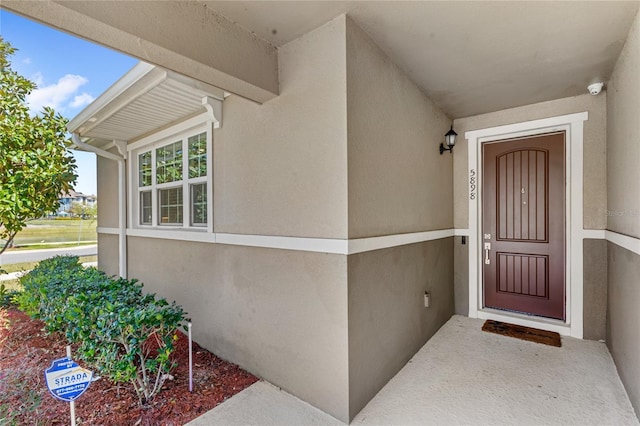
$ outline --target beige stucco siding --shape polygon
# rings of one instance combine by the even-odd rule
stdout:
[[[469,131],[581,112],[587,111],[589,115],[588,121],[584,121],[583,165],[584,187],[583,209],[584,229],[606,229],[607,176],[606,172],[607,134],[606,91],[597,96],[592,96],[588,94],[546,102],[455,120],[454,129],[459,135],[459,142],[454,150],[454,223],[456,228],[468,229],[468,145],[463,133]]]
[[[355,416],[366,404],[406,363],[453,314],[454,308],[452,280],[453,280],[452,238],[438,240],[380,250],[349,256],[348,263],[349,300],[349,386],[351,418]],[[431,294],[430,308],[424,308],[424,291]]]
[[[600,239],[585,239],[583,242],[583,314],[583,338],[593,340],[606,340],[606,335],[607,289],[607,244],[606,240]]]
[[[468,316],[469,312],[469,250],[468,239],[465,244],[462,244],[462,237],[456,237],[454,241],[454,288],[455,314]]]
[[[277,49],[270,43],[214,11],[202,2],[190,1],[130,1],[123,7],[124,2],[108,1],[65,1],[3,2],[3,7],[76,35],[117,50],[150,63],[156,64],[259,102],[264,102],[278,95],[277,67],[278,63]]]
[[[357,238],[452,228],[452,157],[448,154],[440,157],[438,147],[449,127],[450,121],[389,58],[370,39],[353,21],[347,19],[347,89],[349,238]]]
[[[118,235],[103,234],[99,233],[97,237],[98,245],[98,268],[109,275],[118,275],[119,269],[119,254],[118,249],[119,239]]]
[[[607,107],[608,111],[608,130],[607,151],[608,215],[607,229],[640,239],[640,166],[640,50],[640,13],[636,18],[608,85]],[[634,408],[640,418],[640,284],[638,278],[640,274],[640,255],[610,242],[608,246],[608,286],[607,343]]]
[[[223,102],[223,126],[214,132],[214,228],[215,232],[287,236],[334,238],[346,238],[347,231],[346,84],[345,17],[341,16],[279,49],[280,96],[262,105],[256,104],[236,96],[231,96]]]
[[[349,238],[358,238],[452,228],[452,155],[439,156],[438,147],[451,122],[352,20],[347,19],[346,44],[347,62],[348,210]],[[453,237],[434,241],[348,255],[349,392],[349,414],[352,419],[386,383],[453,314]],[[423,295],[426,290],[432,293],[432,306],[426,310]]]
[[[618,60],[610,81],[608,83],[608,144],[607,149],[608,159],[608,216],[607,228],[619,233],[640,238],[640,160],[640,17],[636,17],[625,45]]]
[[[116,161],[104,158],[96,155],[97,169],[97,189],[98,227],[103,227],[118,228],[118,208],[119,204],[118,195],[118,165]]]
[[[450,254],[453,250],[453,237],[417,244],[413,244],[349,256],[349,388],[351,417],[355,416],[366,404],[406,363],[453,314],[453,259]],[[430,308],[424,308],[424,291],[431,294]]]
[[[346,256],[319,253],[196,243],[144,238],[128,238],[129,274],[143,282],[147,291],[155,292],[182,305],[192,318],[194,339],[221,357],[232,361],[276,385],[342,420],[348,416],[347,333],[347,311]]]
[[[613,243],[608,243],[608,281],[607,344],[616,365],[618,372],[636,412],[640,418],[640,286],[638,280],[640,276],[640,256]]]

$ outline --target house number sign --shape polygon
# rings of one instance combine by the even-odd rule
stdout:
[[[475,200],[476,198],[477,180],[476,173],[475,169],[470,169],[469,176],[470,200]]]

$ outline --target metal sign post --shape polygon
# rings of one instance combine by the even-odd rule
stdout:
[[[71,399],[70,404],[70,408],[71,426],[76,426],[75,407],[75,401]],[[70,345],[66,345],[66,355],[69,360],[71,360],[71,349]]]
[[[93,373],[90,371],[81,367],[71,359],[71,348],[67,345],[67,357],[54,360],[49,368],[45,370],[45,380],[50,393],[57,399],[70,403],[71,426],[76,426],[75,411],[75,400],[87,390],[92,381]]]

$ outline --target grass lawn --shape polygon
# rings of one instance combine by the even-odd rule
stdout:
[[[77,219],[44,219],[29,221],[26,226],[14,239],[14,244],[18,246],[24,245],[68,242],[89,241],[93,242],[97,240],[96,228],[97,224],[96,220],[89,219],[85,220]]]

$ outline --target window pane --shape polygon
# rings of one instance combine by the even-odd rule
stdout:
[[[183,165],[182,160],[183,156],[182,147],[182,141],[179,141],[156,149],[156,183],[159,184],[178,181],[182,180]]]
[[[189,178],[194,178],[208,175],[207,174],[207,169],[206,162],[207,158],[206,147],[206,133],[201,133],[201,134],[194,136],[188,138],[189,162]]]
[[[191,185],[191,214],[192,218],[191,225],[207,225],[207,184],[205,183]]]
[[[162,189],[158,191],[159,199],[159,220],[160,224],[183,224],[183,195],[181,186],[176,188]]]
[[[139,187],[150,186],[152,182],[152,172],[151,151],[149,151],[139,155]]]
[[[140,192],[140,223],[150,225],[152,224],[152,195],[151,191]]]

